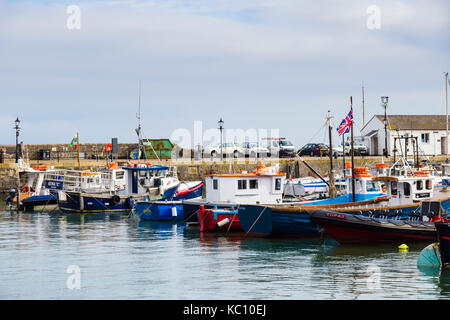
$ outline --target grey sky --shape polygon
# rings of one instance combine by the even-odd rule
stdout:
[[[213,1],[209,0],[171,1],[0,1],[0,144],[14,144],[13,122],[18,115],[22,122],[21,140],[27,143],[68,143],[79,130],[81,142],[109,142],[111,137],[118,137],[120,142],[135,142],[136,115],[138,102],[138,81],[142,79],[141,103],[144,135],[150,138],[169,137],[176,128],[193,129],[193,120],[202,120],[204,129],[216,127],[220,116],[224,119],[226,128],[278,129],[298,147],[310,141],[323,123],[328,109],[332,111],[336,125],[349,111],[349,96],[353,96],[355,116],[359,130],[362,125],[361,102],[361,82],[366,86],[366,121],[376,114],[381,114],[380,96],[389,95],[388,112],[392,114],[445,114],[445,90],[443,72],[449,70],[449,1],[305,1],[283,0]],[[76,4],[81,8],[81,30],[67,30],[67,5]],[[381,8],[381,30],[369,30],[366,25],[369,15],[366,11],[371,4]],[[321,131],[313,141],[323,142],[325,135]]]

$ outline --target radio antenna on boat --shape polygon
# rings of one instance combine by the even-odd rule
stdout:
[[[138,120],[138,127],[136,130],[136,132],[138,136],[138,150],[139,148],[138,154],[139,154],[138,158],[140,158],[140,155],[142,151],[144,154],[144,158],[146,158],[145,150],[143,150],[142,136],[141,133],[142,129],[141,124],[141,79],[139,79],[139,89],[138,108],[138,114],[137,112],[136,117]]]
[[[335,180],[333,164],[332,142],[332,130],[331,121],[332,117],[330,111],[328,111],[327,118],[327,123],[329,130],[329,157],[330,161],[329,170],[329,197],[331,198],[335,198],[336,196]]]
[[[144,159],[148,160],[147,159],[145,150],[142,136],[141,115],[141,79],[139,79],[139,89],[138,110],[138,114],[137,112],[136,117],[138,120],[138,127],[136,130],[137,136],[138,134],[139,144],[138,146],[139,150],[139,155],[141,151],[144,155]],[[152,150],[161,165],[161,160],[155,150],[151,142],[150,141],[150,146]]]

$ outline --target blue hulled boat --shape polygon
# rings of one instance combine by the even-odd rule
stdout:
[[[201,197],[203,190],[203,181],[195,181],[193,182],[185,182],[181,183],[176,193],[171,197],[165,198],[165,201],[155,201],[145,200],[137,201],[135,207],[135,211],[141,220],[161,221],[184,220],[183,209],[183,200],[195,199]]]
[[[283,205],[262,206],[258,205],[240,205],[239,210],[239,217],[241,225],[246,232],[261,236],[289,236],[300,237],[319,236],[320,227],[311,221],[310,216],[314,210],[323,209],[344,213],[365,215],[369,217],[404,220],[421,218],[421,202],[438,203],[446,213],[450,207],[450,192],[433,192],[434,188],[432,179],[422,172],[418,174],[408,174],[404,176],[389,176],[369,178],[356,178],[356,192],[367,190],[369,181],[372,189],[372,184],[383,182],[386,187],[386,195],[372,193],[368,195],[363,192],[356,196],[356,201],[352,202],[351,194],[333,199],[326,199],[293,206]],[[347,189],[351,191],[351,186]]]
[[[133,209],[136,201],[147,200],[158,200],[171,199],[175,194],[179,186],[179,182],[176,175],[170,174],[170,168],[166,166],[145,164],[139,164],[132,167],[126,167],[120,168],[114,167],[104,171],[98,172],[83,171],[79,172],[73,172],[71,176],[65,176],[66,185],[70,183],[72,187],[58,193],[58,207],[63,212],[95,213],[100,212],[129,211]]]

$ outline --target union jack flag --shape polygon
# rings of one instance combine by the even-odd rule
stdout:
[[[341,135],[349,132],[350,130],[351,123],[353,122],[353,115],[352,106],[351,109],[347,116],[345,117],[337,128],[338,134]]]

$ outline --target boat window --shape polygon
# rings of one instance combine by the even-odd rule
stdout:
[[[374,192],[379,191],[379,188],[377,188],[378,186],[375,182],[371,181],[367,181],[366,184],[366,191],[369,192]]]
[[[245,180],[238,180],[238,190],[248,189],[247,188],[247,181]]]
[[[391,194],[393,195],[397,195],[397,183],[396,181],[392,181],[391,184]]]
[[[275,190],[281,190],[281,178],[276,178],[275,181]]]
[[[218,190],[218,180],[217,179],[213,179],[213,190]]]
[[[431,190],[432,188],[432,182],[429,178],[427,181],[426,179],[425,185],[426,183],[426,188],[427,190]]]
[[[258,189],[258,180],[256,179],[253,179],[249,180],[249,189]]]
[[[416,189],[418,190],[422,190],[423,188],[423,181],[421,180],[417,180],[416,185]]]
[[[408,182],[404,182],[403,184],[404,190],[404,195],[406,196],[410,196],[411,194],[411,187],[409,183]]]
[[[116,179],[117,179],[119,180],[124,178],[124,171],[117,171],[115,174]]]

